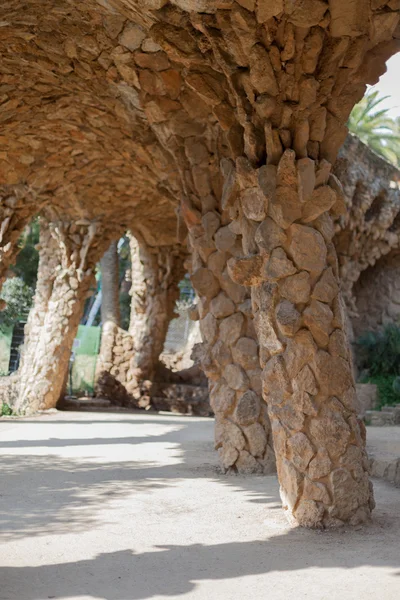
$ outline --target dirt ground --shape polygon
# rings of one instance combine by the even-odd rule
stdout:
[[[294,600],[306,598],[314,600],[400,600],[400,490],[375,480],[377,507],[372,525],[356,531],[318,532],[290,528],[280,507],[277,482],[274,476],[225,476],[218,472],[216,455],[212,447],[213,423],[210,419],[131,413],[100,414],[68,412],[28,419],[0,421],[0,600],[45,600],[49,598],[81,600],[130,600],[171,598],[205,600]]]

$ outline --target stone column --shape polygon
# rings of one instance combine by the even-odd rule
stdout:
[[[118,250],[118,241],[113,241],[107,251],[101,259],[100,263],[102,278],[102,290],[101,317],[102,325],[100,350],[96,366],[96,379],[100,376],[103,371],[110,371],[113,365],[113,351],[119,327],[120,314],[119,303],[119,273]]]
[[[245,473],[270,473],[276,470],[270,425],[266,406],[261,397],[261,373],[256,332],[254,326],[249,288],[232,281],[227,269],[227,263],[235,256],[242,255],[242,245],[237,226],[230,222],[226,213],[215,206],[213,211],[204,211],[203,217],[187,206],[183,213],[192,215],[187,220],[189,227],[189,247],[192,253],[192,283],[199,297],[198,308],[203,344],[202,353],[202,367],[209,380],[210,402],[215,414],[215,443],[223,469]],[[246,238],[251,247],[252,242]]]
[[[257,169],[243,156],[224,165],[225,172],[235,179],[237,193],[232,197],[231,214],[234,218],[234,227],[242,232],[242,240],[250,223],[253,228],[256,247],[228,260],[228,272],[235,283],[250,286],[254,321],[260,348],[263,393],[271,422],[283,505],[295,521],[306,526],[333,526],[344,522],[357,523],[367,520],[373,504],[372,490],[368,477],[368,461],[365,449],[365,427],[357,419],[354,386],[340,290],[337,256],[332,240],[334,231],[331,215],[340,213],[344,205],[338,180],[330,174],[330,164],[325,160],[317,162],[308,157],[297,159],[294,150],[286,149],[279,159]]]
[[[40,230],[39,243],[36,247],[39,253],[39,260],[36,286],[33,305],[29,313],[28,319],[25,329],[25,333],[24,344],[22,349],[21,364],[19,370],[19,374],[25,370],[28,366],[30,358],[36,354],[36,346],[40,339],[41,332],[44,325],[49,302],[52,294],[53,286],[56,275],[56,269],[60,262],[60,250],[56,239],[52,236],[49,224],[44,218],[40,218]],[[27,362],[24,367],[25,360],[25,355]]]
[[[67,222],[50,223],[51,234],[55,241],[58,251],[53,253],[53,240],[49,248],[43,244],[41,248],[41,264],[39,268],[38,286],[33,312],[29,319],[26,348],[23,356],[20,373],[19,395],[14,407],[16,412],[28,414],[38,410],[55,407],[60,395],[64,383],[73,341],[76,334],[89,288],[93,279],[93,268],[98,257],[94,242],[96,227],[94,223],[81,225]],[[41,244],[49,234],[44,231],[41,237]],[[58,261],[53,258],[57,253]]]
[[[178,284],[184,273],[182,249],[178,247],[167,246],[153,247],[148,246],[140,236],[135,233],[135,237],[131,234],[130,239],[132,280],[131,291],[131,312],[129,332],[132,336],[134,348],[129,370],[127,389],[136,396],[140,382],[152,379],[161,353],[164,346],[169,324],[174,314],[175,303],[179,296]]]

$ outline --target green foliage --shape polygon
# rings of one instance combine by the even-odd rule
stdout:
[[[38,219],[34,219],[30,225],[26,227],[24,232],[19,241],[19,245],[21,249],[17,257],[16,264],[12,267],[12,271],[26,283],[30,288],[35,289],[36,283],[39,258],[39,254],[36,248],[36,244],[38,244],[39,240],[40,227]]]
[[[381,409],[385,405],[394,405],[400,403],[400,393],[396,391],[395,380],[396,382],[397,377],[392,375],[381,376],[377,376],[365,377],[362,381],[362,383],[371,383],[376,385],[378,392],[378,400],[376,408]]]
[[[388,109],[380,109],[379,106],[388,96],[380,98],[378,91],[369,91],[357,105],[353,109],[351,113],[347,124],[350,131],[356,135],[375,152],[396,166],[400,166],[400,130],[399,123],[388,115]]]
[[[356,341],[356,353],[358,366],[364,371],[363,382],[368,382],[377,385],[378,393],[378,409],[385,405],[391,405],[400,403],[400,326],[394,323],[386,325],[382,331],[365,333]]]
[[[120,325],[122,329],[127,330],[129,329],[130,320],[131,298],[130,294],[121,288],[119,294],[120,318]]]
[[[12,414],[12,410],[10,406],[6,403],[3,403],[0,409],[0,417],[13,415]]]
[[[390,375],[397,376],[400,372],[400,326],[394,323],[386,325],[382,331],[364,333],[356,342],[357,362],[359,367],[368,371],[371,376],[385,376]]]
[[[127,235],[123,235],[123,242],[119,247],[118,253],[119,259],[119,267],[120,281],[119,296],[120,318],[120,325],[123,329],[128,330],[130,321],[131,297],[129,293],[130,283],[129,284],[131,265],[131,261],[129,239]]]
[[[6,331],[8,327],[12,326],[20,320],[26,318],[33,301],[33,289],[26,284],[20,277],[15,277],[5,281],[0,294],[0,298],[6,302],[6,307],[0,314],[0,330],[4,332]]]

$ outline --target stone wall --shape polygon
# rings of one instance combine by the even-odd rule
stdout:
[[[356,284],[366,269],[376,274],[392,259],[384,260],[386,255],[396,256],[396,251],[400,246],[400,171],[380,157],[354,136],[348,135],[333,170],[342,183],[347,211],[336,221],[334,242],[338,253],[342,288],[350,316],[357,319],[358,311],[357,296],[361,289]],[[364,312],[359,318],[368,317]],[[360,330],[357,322],[356,329]]]

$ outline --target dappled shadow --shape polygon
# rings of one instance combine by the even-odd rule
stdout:
[[[277,486],[263,486],[261,477],[225,476],[220,472],[210,436],[212,425],[209,420],[197,420],[196,425],[196,436],[193,440],[192,421],[172,418],[162,419],[153,416],[145,420],[132,420],[130,424],[150,427],[163,425],[169,429],[153,428],[154,434],[123,437],[115,437],[117,430],[112,428],[116,423],[127,425],[124,420],[108,421],[109,428],[104,428],[104,436],[87,437],[16,440],[1,440],[0,447],[3,451],[21,448],[22,454],[1,454],[2,467],[0,473],[0,539],[10,539],[44,535],[87,531],[105,523],[106,510],[115,499],[123,498],[134,492],[151,495],[157,490],[175,486],[184,479],[206,478],[232,488],[234,494],[246,489],[246,500],[257,503],[275,503],[280,506]],[[129,448],[150,443],[153,448],[153,453],[138,460],[129,460]],[[57,433],[71,432],[71,420],[42,420],[34,423],[58,425]],[[127,446],[121,458],[108,453],[100,457],[96,456],[96,447],[105,446],[111,450],[119,445]],[[51,450],[73,452],[73,456],[59,456]],[[166,451],[172,455],[166,464],[162,464]],[[85,421],[75,420],[73,424],[86,425]],[[84,435],[82,429],[74,429],[75,434]],[[93,447],[94,453],[93,458],[87,455]],[[103,422],[94,420],[92,424],[96,425]],[[19,422],[32,424],[32,420]],[[79,456],[81,446],[83,457]]]
[[[157,463],[149,463],[130,461],[121,465],[111,463],[101,464],[51,456],[42,457],[25,455],[17,456],[2,456],[2,465],[0,477],[0,538],[23,537],[27,535],[59,534],[91,529],[97,525],[97,513],[106,507],[110,500],[130,493],[134,490],[145,490],[149,494],[154,490],[174,484],[172,476],[168,483],[162,473],[158,474]]]
[[[106,422],[111,426],[93,430],[93,438],[86,438],[79,428],[72,428],[70,421],[51,421],[64,427],[57,429],[58,438],[2,442],[9,454],[3,455],[0,476],[0,531],[4,541],[3,548],[14,547],[13,555],[2,552],[2,563],[8,565],[0,569],[0,598],[16,600],[43,600],[47,598],[88,598],[108,600],[143,600],[155,597],[179,597],[185,594],[193,595],[197,586],[212,581],[221,586],[232,579],[242,586],[246,577],[314,569],[352,570],[361,567],[391,568],[392,573],[382,570],[383,585],[400,572],[398,542],[400,538],[399,499],[397,490],[388,488],[383,509],[376,510],[373,524],[359,531],[320,532],[288,528],[281,512],[272,509],[280,508],[277,480],[272,476],[227,476],[220,473],[212,442],[212,423],[208,421],[156,418],[144,419],[139,428],[112,428],[116,421]],[[15,549],[39,536],[51,536],[36,544],[45,558],[31,559],[29,553],[23,556],[30,566],[15,566]],[[59,553],[63,543],[56,540],[59,534],[82,534],[82,550],[73,547]],[[247,525],[235,531],[235,519],[246,519],[246,504],[249,509],[252,530],[247,536]],[[213,491],[210,498],[193,499],[197,489]],[[44,547],[48,543],[54,544],[54,564]],[[212,599],[221,597],[221,593],[212,591]],[[114,454],[112,446],[124,445]],[[27,438],[35,434],[28,427]],[[73,537],[63,537],[68,545]],[[229,502],[236,508],[230,513]],[[263,579],[259,589],[268,583]],[[78,425],[87,424],[76,418]],[[125,431],[125,437],[116,437]]]
[[[0,569],[0,577],[3,597],[21,600],[41,600],[52,597],[69,598],[86,597],[110,600],[143,600],[148,598],[166,596],[175,598],[192,591],[202,580],[222,580],[237,579],[252,575],[296,571],[313,568],[324,569],[354,569],[365,566],[400,568],[400,557],[398,551],[398,527],[388,540],[389,524],[385,530],[374,528],[353,533],[347,536],[344,544],[343,534],[339,532],[320,533],[306,530],[294,529],[272,537],[244,542],[233,542],[210,545],[194,544],[185,546],[173,545],[159,546],[148,552],[136,553],[134,549],[124,549],[119,551],[99,554],[93,559],[34,567],[7,567]],[[374,535],[374,542],[380,551],[373,554],[368,543],[368,535]],[[394,575],[382,573],[382,584]],[[334,586],[331,580],[328,592],[332,593]],[[325,596],[322,592],[313,598]],[[385,541],[385,549],[380,545]]]

